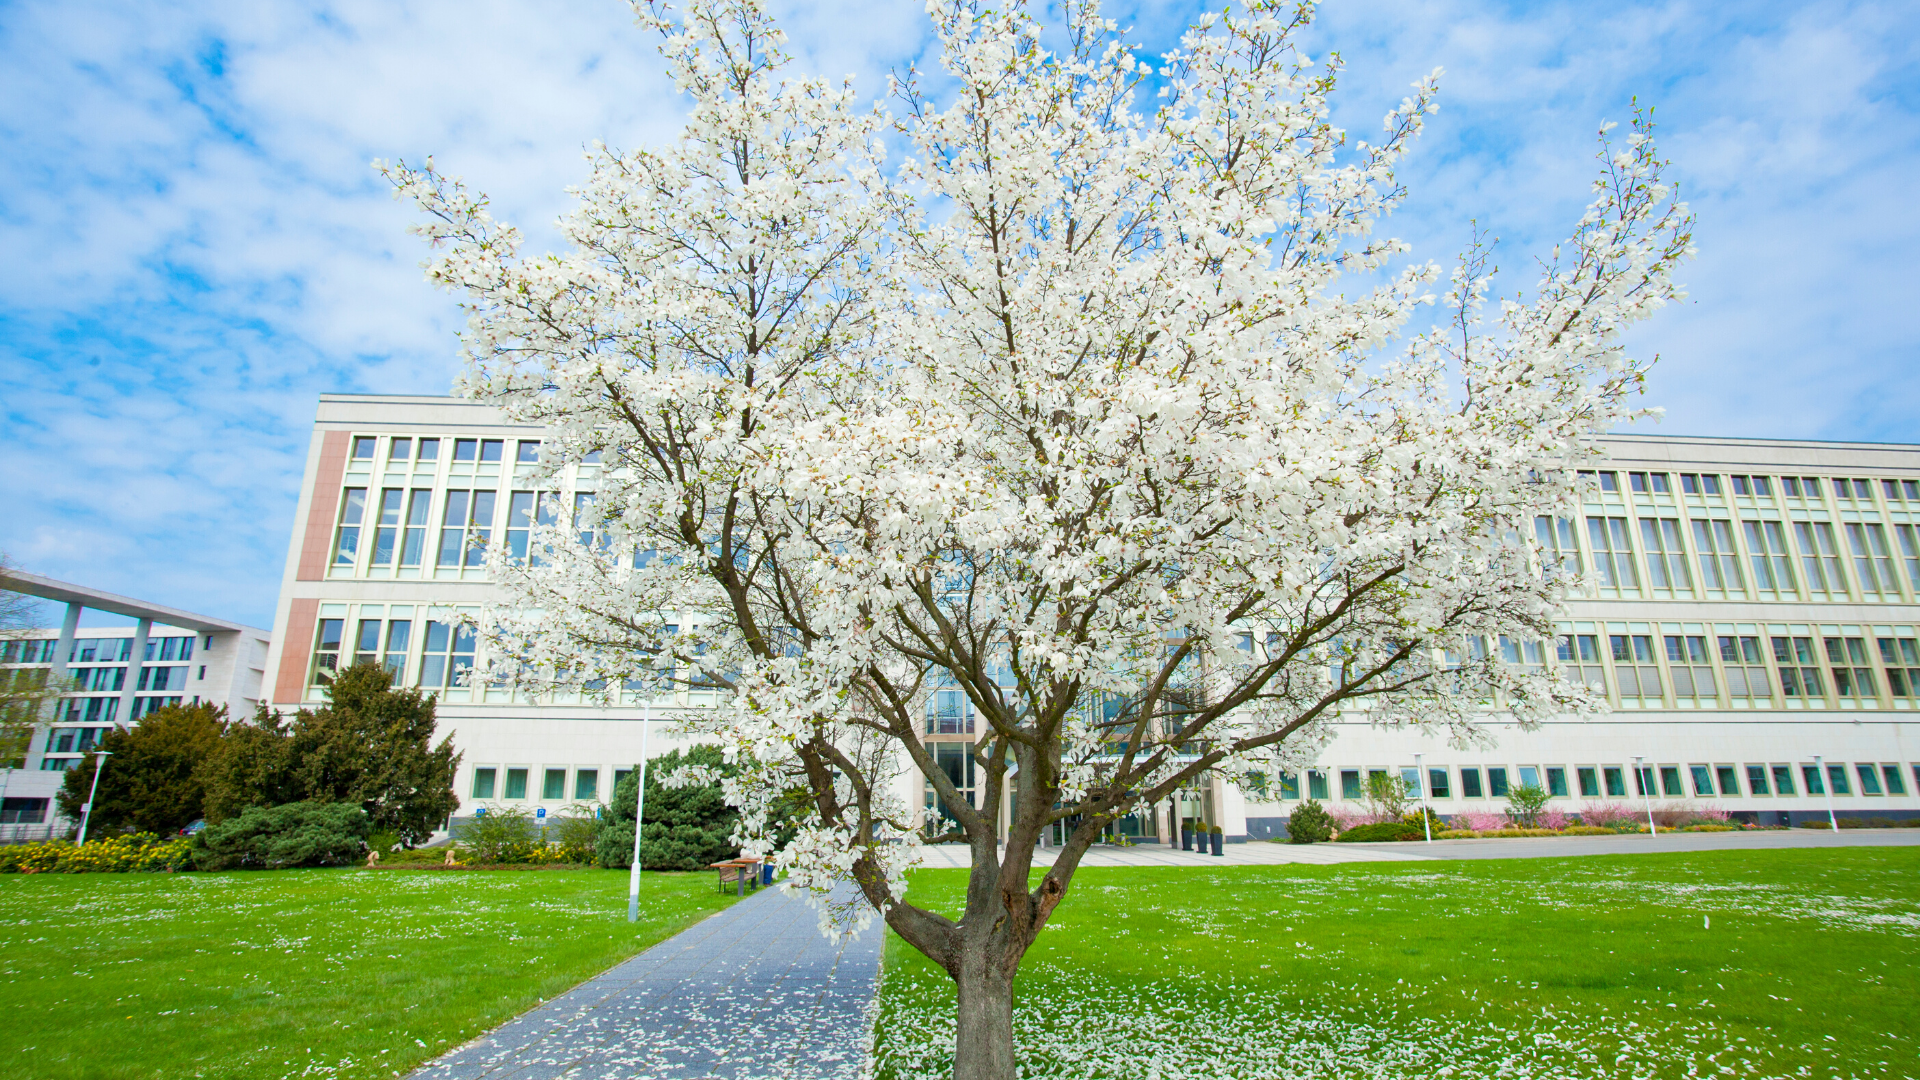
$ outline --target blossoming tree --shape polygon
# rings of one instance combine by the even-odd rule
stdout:
[[[560,254],[529,259],[481,199],[427,166],[387,172],[425,210],[431,277],[468,298],[466,393],[549,429],[542,460],[556,490],[567,466],[585,466],[592,491],[546,505],[526,550],[498,547],[490,559],[511,600],[487,613],[492,678],[531,690],[686,684],[715,689],[719,704],[684,721],[745,766],[730,785],[747,845],[764,851],[778,805],[798,834],[775,857],[832,914],[876,913],[957,982],[957,1077],[1013,1077],[1012,979],[1088,850],[1116,820],[1216,776],[1234,784],[1311,761],[1337,714],[1471,737],[1493,715],[1525,724],[1590,704],[1555,672],[1511,667],[1476,642],[1547,639],[1567,578],[1541,563],[1532,521],[1571,508],[1598,435],[1628,419],[1646,367],[1622,354],[1620,331],[1679,294],[1670,273],[1690,249],[1691,218],[1672,196],[1643,122],[1615,147],[1605,131],[1593,202],[1525,299],[1487,309],[1489,257],[1477,247],[1444,284],[1432,266],[1392,267],[1404,246],[1371,233],[1402,195],[1392,170],[1434,105],[1432,77],[1387,118],[1379,144],[1352,143],[1327,120],[1338,64],[1315,66],[1293,44],[1311,11],[1266,3],[1194,25],[1173,53],[1145,63],[1093,5],[1069,5],[1064,28],[1042,29],[1020,5],[931,4],[947,82],[937,94],[902,80],[897,117],[859,107],[850,87],[789,77],[780,33],[750,0],[699,0],[681,12],[639,4],[693,109],[683,137],[655,151],[596,151]],[[966,844],[973,868],[957,920],[905,901],[904,874],[934,839]],[[973,729],[960,770],[929,739],[929,700],[961,698]],[[1036,849],[1051,834],[1055,858],[1031,888]],[[911,149],[890,165],[880,147],[891,132]],[[1428,333],[1410,325],[1425,304],[1444,315]]]

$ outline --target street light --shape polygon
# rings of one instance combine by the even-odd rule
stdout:
[[[1833,802],[1833,788],[1832,779],[1828,774],[1821,755],[1815,755],[1816,772],[1825,793],[1829,816],[1830,830],[1837,835],[1838,829]]]
[[[1427,806],[1426,785],[1426,778],[1423,766],[1423,754],[1417,752],[1414,756],[1416,763],[1416,789],[1421,802],[1421,814],[1426,842],[1431,843],[1432,839],[1430,821],[1430,813]]]
[[[1634,760],[1636,764],[1636,785],[1641,788],[1651,835],[1657,836],[1657,829],[1651,809],[1649,775],[1644,768],[1644,756],[1636,756]]]
[[[630,880],[628,922],[637,923],[641,866],[641,840],[644,823],[644,798],[648,735],[650,728],[650,698],[642,701],[642,735],[641,758],[638,768],[634,849],[630,872]]]
[[[82,805],[83,817],[78,836],[77,845],[84,845],[92,806],[97,792],[97,787],[100,774],[104,767],[104,761],[98,760],[111,755],[111,752],[101,751],[96,751],[95,769],[90,788],[88,800]]]

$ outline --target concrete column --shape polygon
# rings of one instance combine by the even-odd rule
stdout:
[[[73,651],[77,628],[84,606],[76,602],[68,604],[55,650],[50,676],[54,680],[64,680],[67,676],[71,655]],[[55,700],[49,719],[57,722],[60,718],[60,711],[66,698]]]
[[[143,618],[138,621],[127,668],[125,684],[122,688],[115,725],[132,724],[136,690],[143,663],[152,624],[152,620]]]

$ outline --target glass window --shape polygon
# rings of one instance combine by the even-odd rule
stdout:
[[[616,790],[619,786],[628,776],[632,775],[632,769],[615,769],[613,773],[612,784],[612,790]]]
[[[1663,639],[1676,698],[1705,699],[1717,698],[1717,686],[1705,637],[1692,635],[1665,635]]]
[[[1539,770],[1535,767],[1523,766],[1518,769],[1520,786],[1544,789],[1540,783]]]
[[[1654,588],[1682,592],[1691,592],[1692,584],[1686,561],[1680,524],[1677,519],[1641,518],[1640,523],[1649,571],[1649,582]]]
[[[1507,770],[1503,767],[1490,767],[1486,770],[1489,795],[1495,798],[1504,798],[1509,794],[1509,788]]]
[[[1619,767],[1603,767],[1602,771],[1606,794],[1613,797],[1623,797],[1627,794],[1624,779],[1624,770]]]
[[[1445,768],[1428,768],[1428,775],[1429,790],[1431,797],[1436,799],[1449,798],[1451,794],[1449,779],[1449,771]]]
[[[1324,772],[1317,770],[1309,770],[1308,775],[1309,793],[1310,799],[1323,801],[1329,799],[1329,789],[1328,778]]]
[[[496,772],[495,768],[476,768],[473,775],[472,790],[472,798],[477,800],[486,799],[492,799],[494,795]]]
[[[1597,635],[1578,634],[1574,635],[1560,635],[1557,641],[1557,656],[1562,663],[1565,676],[1569,682],[1586,686],[1603,694],[1607,691],[1604,670],[1601,666]]]
[[[1780,667],[1779,674],[1784,696],[1791,698],[1824,698],[1824,689],[1819,667],[1811,637],[1772,637],[1771,642],[1776,661]]]
[[[1703,797],[1712,797],[1715,793],[1710,767],[1696,764],[1689,767],[1695,795]]]
[[[484,490],[469,491],[449,491],[446,496],[437,562],[439,567],[477,567],[484,564],[486,543],[489,537],[495,511],[496,492]]]
[[[542,800],[560,800],[565,798],[566,780],[566,770],[550,768],[545,770],[543,779]]]
[[[1409,767],[1400,770],[1404,789],[1409,797],[1417,800],[1424,797],[1420,785],[1418,769]]]
[[[1359,770],[1342,770],[1340,774],[1342,795],[1343,799],[1357,801],[1363,799],[1363,793]]]
[[[1759,637],[1723,635],[1717,637],[1717,644],[1725,675],[1728,693],[1734,698],[1771,698],[1771,690]]]
[[[1616,679],[1621,697],[1657,698],[1662,696],[1661,680],[1659,670],[1654,661],[1653,638],[1649,635],[1609,635]]]
[[[1920,528],[1910,524],[1896,524],[1894,527],[1902,565],[1904,566],[1909,587],[1920,594]]]
[[[1547,767],[1545,771],[1547,782],[1547,790],[1550,796],[1557,797],[1566,797],[1569,793],[1566,775],[1566,770],[1562,767]]]
[[[372,437],[355,437],[353,441],[353,460],[370,460],[374,457],[376,439]]]
[[[395,461],[405,461],[411,457],[411,439],[407,437],[395,437],[390,442],[390,448],[389,459]]]
[[[1826,522],[1794,522],[1794,533],[1800,549],[1803,574],[1807,587],[1811,592],[1846,596],[1848,592],[1831,525]]]
[[[1880,781],[1879,772],[1876,766],[1872,764],[1857,764],[1855,770],[1859,779],[1861,794],[1869,796],[1878,796],[1883,794]]]
[[[437,461],[440,440],[436,438],[422,438],[419,443],[418,461],[425,463]]]
[[[370,565],[383,567],[392,565],[398,547],[404,495],[403,489],[395,488],[382,489],[378,514],[376,536]]]
[[[1894,562],[1882,525],[1874,523],[1845,523],[1844,528],[1847,536],[1857,578],[1864,592],[1876,594],[1886,593],[1898,598],[1900,589]]]
[[[528,775],[528,768],[507,768],[503,797],[512,800],[521,800],[526,798]]]
[[[480,445],[479,459],[482,463],[497,462],[501,460],[503,445],[503,440],[493,439],[491,440],[483,440]]]
[[[1762,592],[1792,594],[1797,593],[1783,523],[1775,521],[1746,521],[1742,523],[1747,539],[1755,587]]]
[[[428,688],[460,687],[473,662],[475,641],[474,629],[465,625],[429,620],[426,625],[423,655],[419,685]]]
[[[1668,797],[1684,797],[1685,793],[1679,767],[1672,765],[1664,765],[1659,767],[1659,773],[1662,794]]]
[[[538,463],[540,443],[536,440],[522,440],[517,443],[516,450],[516,463]]]
[[[528,555],[529,532],[535,512],[536,493],[528,491],[515,491],[510,494],[506,533],[509,556],[516,562],[523,562]]]
[[[1627,520],[1623,518],[1589,517],[1587,521],[1590,545],[1594,555],[1596,577],[1601,588],[1636,593],[1639,589]]]
[[[406,518],[406,529],[401,551],[400,562],[401,567],[420,567],[426,537],[430,523],[430,514],[432,493],[430,489],[414,489],[410,492]]]
[[[1775,794],[1782,796],[1791,796],[1796,794],[1792,770],[1789,766],[1781,765],[1775,765],[1770,768]]]
[[[1582,569],[1573,520],[1543,515],[1535,518],[1536,538],[1540,546],[1544,570],[1576,577]]]
[[[1807,795],[1819,795],[1825,793],[1824,782],[1818,768],[1813,765],[1803,765],[1801,769]]]
[[[352,567],[356,561],[359,533],[365,508],[366,488],[347,488],[344,492],[334,560],[334,566]]]
[[[318,624],[313,666],[309,685],[319,685],[323,674],[330,675],[338,669],[344,623],[343,619],[321,619]]]
[[[1715,767],[1715,774],[1719,789],[1719,793],[1723,796],[1739,797],[1741,793],[1737,771],[1734,767],[1727,765],[1721,765]]]
[[[410,636],[411,620],[399,619],[389,621],[384,656],[384,664],[393,675],[393,685],[398,686],[403,684]]]
[[[1766,767],[1761,765],[1746,765],[1748,790],[1750,794],[1756,796],[1768,796],[1770,792]]]
[[[1298,800],[1300,795],[1299,775],[1289,771],[1279,774],[1279,780],[1280,796],[1282,800]]]
[[[378,619],[361,619],[356,628],[353,664],[368,664],[377,662],[379,657],[378,651],[382,621]]]
[[[1837,695],[1844,698],[1877,697],[1873,670],[1868,664],[1864,639],[1852,637],[1831,637],[1823,639]]]
[[[579,801],[593,801],[597,799],[597,791],[598,769],[581,769],[576,771],[574,791],[574,800]]]
[[[1882,765],[1882,771],[1888,795],[1906,795],[1906,790],[1903,777],[1899,766],[1894,764]]]
[[[1463,768],[1459,771],[1462,785],[1462,796],[1468,798],[1480,798],[1485,797],[1479,768]]]
[[[1694,519],[1692,523],[1701,575],[1702,586],[1709,590],[1738,593],[1745,592],[1731,522],[1719,519]]]
[[[603,459],[603,452],[597,449],[587,452],[582,458],[582,464],[600,464]]]
[[[452,460],[457,463],[475,461],[478,450],[478,439],[454,439]]]
[[[1850,795],[1851,791],[1846,769],[1841,765],[1831,765],[1827,765],[1827,779],[1833,793],[1837,795]]]
[[[1636,777],[1635,794],[1644,797],[1657,793],[1655,787],[1655,771],[1653,767],[1647,766],[1637,766],[1634,771]]]

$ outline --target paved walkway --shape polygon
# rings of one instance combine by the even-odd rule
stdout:
[[[1324,864],[1358,862],[1393,862],[1419,860],[1422,854],[1383,850],[1383,845],[1331,844],[1294,845],[1259,841],[1224,845],[1222,855],[1218,858],[1195,851],[1183,851],[1160,844],[1145,843],[1130,847],[1097,846],[1089,850],[1080,864],[1085,867],[1106,866],[1183,866],[1216,867],[1224,865],[1264,865],[1298,863]],[[970,848],[959,844],[945,844],[926,847],[925,867],[965,868],[970,866]],[[1044,848],[1035,854],[1035,865],[1051,866],[1058,852]]]
[[[415,1071],[414,1080],[745,1080],[767,1076],[803,1080],[855,1080],[861,1073],[884,933],[878,922],[838,949],[819,932],[816,912],[805,900],[770,887]]]

